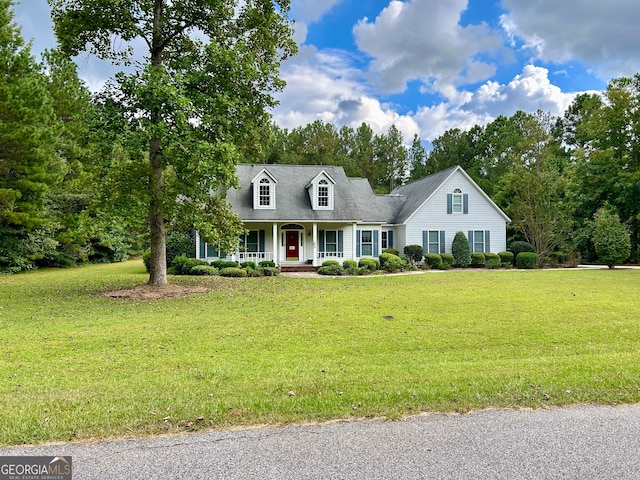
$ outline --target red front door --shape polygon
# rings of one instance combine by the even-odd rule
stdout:
[[[295,231],[286,231],[286,261],[295,261],[299,260],[299,232]]]

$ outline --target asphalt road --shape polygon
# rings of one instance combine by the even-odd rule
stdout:
[[[583,406],[537,410],[491,410],[462,415],[427,414],[396,421],[361,421],[278,428],[260,428],[148,439],[82,444],[68,444],[0,449],[0,455],[71,455],[73,460],[73,479],[328,479],[577,479],[640,479],[640,405],[612,407]]]

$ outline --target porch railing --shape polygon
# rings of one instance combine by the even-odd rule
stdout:
[[[330,259],[335,258],[343,258],[344,256],[344,252],[337,252],[319,251],[318,254],[318,258]]]

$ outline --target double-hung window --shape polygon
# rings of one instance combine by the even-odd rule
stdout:
[[[440,231],[436,230],[435,231],[431,230],[432,231],[428,231],[428,253],[433,253],[438,254],[441,252],[440,243]]]
[[[373,232],[370,230],[362,230],[361,233],[361,256],[373,256]]]
[[[318,187],[318,207],[329,207],[329,186],[327,181],[323,179],[324,180],[320,180]]]
[[[460,189],[456,189],[453,194],[452,199],[452,209],[453,213],[463,213],[463,195]]]
[[[326,230],[325,233],[325,241],[324,245],[325,249],[326,256],[336,256],[338,249],[338,242],[337,231],[331,230]]]
[[[491,251],[490,242],[490,230],[470,230],[468,233],[468,237],[472,253],[483,253]]]
[[[253,230],[246,233],[245,247],[247,252],[259,252],[259,233],[257,230]]]
[[[259,205],[263,207],[267,207],[271,205],[271,185],[269,179],[264,178],[259,181]]]

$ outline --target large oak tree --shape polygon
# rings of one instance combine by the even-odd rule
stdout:
[[[295,51],[288,14],[289,0],[49,0],[60,48],[69,55],[76,55],[84,51],[134,69],[117,75],[107,88],[109,103],[121,111],[127,123],[121,135],[127,135],[126,145],[145,149],[147,153],[143,159],[136,158],[134,147],[127,159],[144,163],[144,185],[134,181],[122,186],[131,194],[132,201],[143,201],[148,207],[148,219],[151,247],[150,285],[159,286],[166,283],[165,230],[167,222],[179,222],[197,228],[208,241],[229,247],[242,226],[226,202],[224,191],[236,183],[235,164],[242,159],[242,152],[258,145],[258,137],[269,118],[267,109],[276,103],[271,94],[285,85],[278,75],[280,62]],[[143,55],[134,48],[141,43],[145,45]]]

